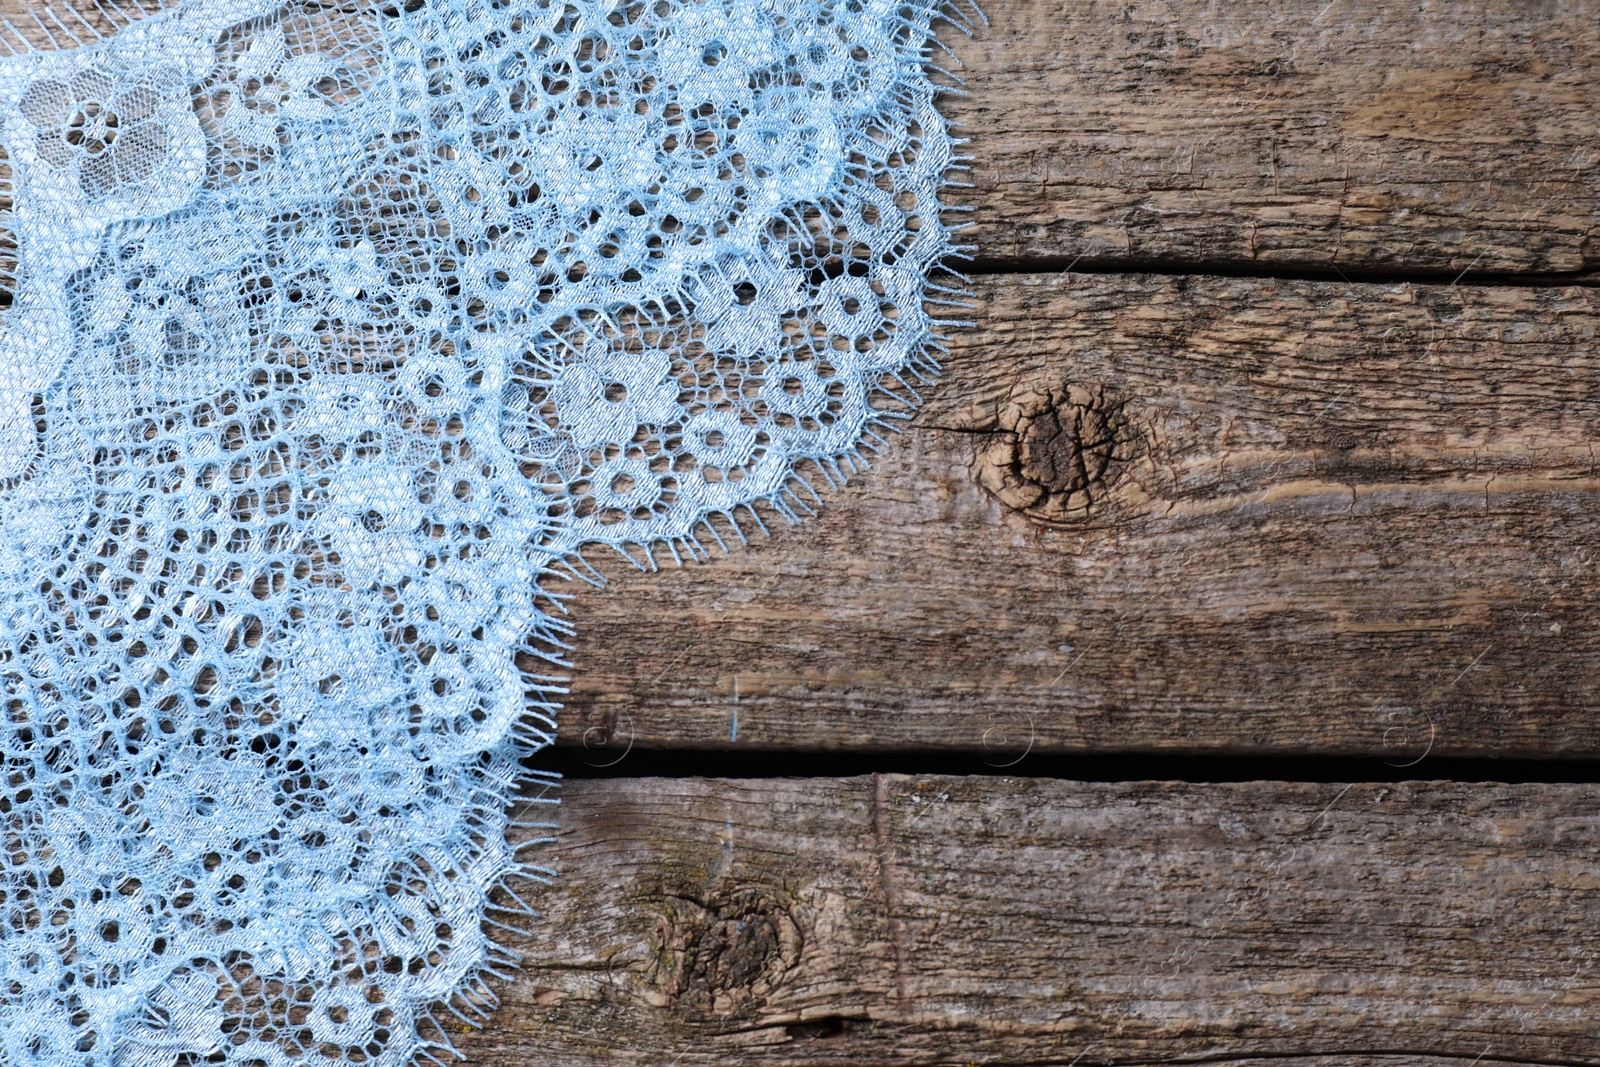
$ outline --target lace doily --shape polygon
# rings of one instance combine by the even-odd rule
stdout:
[[[63,47],[0,58],[0,139],[13,188],[0,359],[0,668],[4,683],[5,849],[0,871],[0,1061],[8,1065],[405,1064],[448,1051],[438,1012],[481,1015],[494,1000],[482,977],[512,957],[490,937],[520,878],[545,876],[505,840],[524,757],[551,739],[567,625],[546,585],[584,545],[614,545],[638,561],[706,554],[714,517],[749,524],[760,501],[787,515],[802,507],[806,471],[831,481],[904,410],[939,349],[929,274],[953,248],[936,196],[954,158],[929,75],[935,6],[921,0],[378,0],[372,5],[191,0],[100,37],[62,12],[40,22]]]

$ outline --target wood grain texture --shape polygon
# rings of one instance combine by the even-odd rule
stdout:
[[[1324,1065],[1597,1064],[1600,936],[1594,857],[1600,846],[1600,795],[1584,786],[1075,783],[1033,779],[883,777],[798,780],[629,779],[571,784],[563,809],[564,830],[543,855],[562,872],[492,1026],[454,1038],[469,1064],[811,1065],[1256,1063],[1268,1058]]]
[[[1138,751],[1421,755],[1593,755],[1600,751],[1597,548],[1600,544],[1600,293],[1593,289],[1465,288],[1172,277],[1044,275],[986,280],[975,315],[911,429],[813,518],[709,564],[642,575],[617,561],[611,587],[577,594],[573,689],[561,733],[570,744],[839,750],[1015,748],[1030,736],[1036,751]],[[1004,461],[1027,414],[1077,412],[1071,391],[1094,395],[1120,435],[1084,509],[1032,517],[1024,469]],[[1036,449],[1029,471],[1073,461],[1070,428]]]
[[[969,239],[985,262],[1013,265],[1042,257],[1098,265],[1408,272],[1593,272],[1600,265],[1600,99],[1591,89],[1600,63],[1600,0],[1436,0],[1412,5],[1373,0],[982,0],[989,22],[970,38],[947,26],[941,36],[960,62],[968,96],[945,98],[940,107],[971,139],[972,189],[952,190],[947,200],[972,214]],[[33,0],[0,0],[0,14],[32,41],[70,43],[61,25],[32,17],[45,6]],[[103,30],[111,25],[90,0],[65,0],[54,5]],[[76,18],[64,16],[66,27],[86,37]]]
[[[1103,264],[1231,265],[1249,268],[1414,271],[1579,271],[1600,265],[1600,98],[1591,90],[1600,62],[1600,4],[1590,0],[1432,0],[1422,3],[1352,0],[988,0],[989,26],[970,40],[951,39],[971,95],[944,108],[970,131],[975,187],[958,198],[974,209],[972,238],[984,258],[1007,262],[1046,256]]]
[[[622,746],[806,751],[967,750],[1005,761],[1022,751],[1375,754],[1403,764],[1436,755],[1598,755],[1600,474],[1600,291],[1580,288],[1493,288],[1058,274],[985,279],[974,318],[913,428],[802,529],[783,529],[713,565],[641,576],[608,566],[616,584],[576,597],[575,687],[560,732],[607,762]],[[1494,1063],[1598,1065],[1600,796],[1586,786],[1074,783],[1023,779],[883,777],[794,781],[614,780],[570,783],[558,840],[541,855],[562,871],[490,1028],[452,1035],[470,1064],[823,1065],[1219,1063],[1240,1067],[1466,1067]],[[952,43],[970,92],[942,104],[971,138],[972,187],[950,192],[986,270],[1073,263],[1100,268],[1552,275],[1592,284],[1600,267],[1600,1],[987,0],[988,27]],[[0,0],[0,14],[39,38],[27,0]]]

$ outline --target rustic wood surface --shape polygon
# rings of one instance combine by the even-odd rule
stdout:
[[[1002,262],[1057,256],[1095,264],[1232,265],[1250,268],[1478,272],[1591,270],[1600,265],[1600,139],[1600,97],[1592,89],[1600,61],[1600,4],[1593,0],[1394,3],[1387,0],[993,0],[983,5],[991,23],[970,41],[951,39],[971,95],[945,109],[970,130],[975,188],[959,198],[975,208],[973,238],[984,259]]]
[[[912,429],[803,528],[779,530],[711,565],[642,576],[609,564],[610,588],[578,591],[574,695],[561,723],[564,742],[606,749],[743,747],[793,753],[817,769],[838,751],[1129,752],[1380,755],[1402,764],[1443,755],[1596,756],[1599,398],[1600,177],[1600,1],[1426,0],[987,0],[989,23],[969,39],[947,32],[970,93],[943,103],[970,138],[972,188],[955,190],[982,273],[1077,268],[1330,276],[1330,282],[1204,277],[1001,273],[981,279],[974,317]],[[1494,1063],[1598,1065],[1600,793],[1580,785],[1086,784],[1036,779],[880,777],[795,780],[616,779],[570,783],[551,861],[561,873],[489,1029],[453,1035],[469,1064],[1227,1064],[1233,1067],[1466,1067]],[[0,0],[0,14],[37,39],[28,0]]]
[[[592,781],[570,785],[561,837],[542,856],[561,870],[560,886],[543,897],[546,918],[490,1029],[453,1038],[469,1064],[812,1065],[837,1064],[1132,1064],[1300,1059],[1325,1064],[1600,1063],[1600,930],[1599,926],[1600,793],[1573,786],[1083,783],[997,778],[875,776],[849,779]]]
[[[947,26],[941,36],[958,60],[968,96],[946,98],[942,109],[971,139],[973,189],[953,191],[948,200],[972,211],[968,239],[990,265],[1012,265],[1041,257],[1101,266],[1219,266],[1287,270],[1585,273],[1600,269],[1600,97],[1592,89],[1600,58],[1600,0],[1434,0],[1428,3],[1352,0],[979,0],[989,23],[969,38]],[[35,22],[38,0],[0,0],[0,14],[32,41],[67,40],[59,26]],[[102,29],[108,22],[91,0],[57,2]]]
[[[1591,713],[1600,681],[1599,495],[1600,290],[1336,284],[1220,278],[1037,275],[983,280],[976,316],[912,427],[814,518],[708,564],[641,575],[617,559],[611,587],[577,594],[573,693],[561,721],[569,744],[658,747],[730,746],[829,749],[978,749],[1031,735],[1037,752],[1103,749],[1323,754],[1576,755],[1600,753],[1600,726]],[[1027,465],[1016,463],[1016,428],[1045,411],[1065,419],[1098,408],[1114,454],[1089,495],[1053,494],[1088,506],[1051,511],[1027,476],[1062,479],[1040,465],[1071,466],[1096,434],[1064,426]]]

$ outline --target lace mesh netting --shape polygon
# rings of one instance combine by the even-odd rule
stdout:
[[[7,776],[0,875],[0,1061],[7,1065],[409,1063],[448,1048],[435,1012],[481,1013],[494,999],[482,976],[511,957],[488,936],[518,877],[542,877],[505,839],[523,758],[551,739],[566,625],[546,584],[586,544],[614,545],[637,559],[702,554],[764,501],[786,515],[799,508],[805,472],[831,480],[905,408],[890,399],[936,367],[933,269],[953,249],[935,197],[954,157],[927,73],[935,7],[920,0],[379,0],[373,5],[194,0],[93,37],[68,14],[42,16],[41,30],[79,45],[0,58],[5,191],[0,401],[0,735]]]

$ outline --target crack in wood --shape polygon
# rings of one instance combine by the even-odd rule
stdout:
[[[889,775],[875,774],[873,780],[872,825],[876,851],[877,879],[884,901],[884,912],[889,925],[894,956],[895,995],[903,1001],[907,996],[907,980],[911,954],[909,926],[904,919],[902,898],[889,819],[890,787]]]

